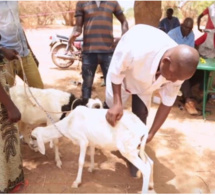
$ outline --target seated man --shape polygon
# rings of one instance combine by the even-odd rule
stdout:
[[[181,25],[181,26],[175,28],[170,31],[169,31],[168,35],[175,41],[179,44],[183,44],[188,45],[192,47],[194,47],[194,34],[192,30],[193,28],[193,23],[194,23],[192,18],[185,18],[185,19]],[[191,77],[190,79],[185,81],[182,85],[181,90],[183,97],[185,100],[185,107],[189,114],[194,115],[198,114],[198,112],[195,107],[195,104],[192,98],[192,84],[196,84],[190,81],[193,79]]]
[[[172,29],[176,28],[176,27],[180,26],[180,23],[177,17],[174,17],[173,14],[174,12],[172,8],[168,8],[170,9],[167,9],[166,14],[167,17],[161,20],[158,28],[162,30],[167,33]]]

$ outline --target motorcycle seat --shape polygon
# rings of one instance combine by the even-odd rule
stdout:
[[[58,35],[56,35],[59,39],[63,39],[68,41],[70,39],[66,36],[56,34]]]

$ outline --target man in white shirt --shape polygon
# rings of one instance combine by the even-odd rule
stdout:
[[[106,115],[107,120],[113,127],[123,115],[123,106],[130,95],[132,95],[132,112],[135,113],[145,124],[146,121],[151,102],[152,92],[158,89],[162,100],[149,133],[148,142],[150,141],[166,119],[176,98],[183,81],[190,78],[194,73],[198,64],[199,58],[198,52],[192,47],[184,45],[179,45],[174,41],[164,32],[156,28],[147,25],[139,24],[130,29],[127,33],[124,34],[116,48],[108,71],[106,83],[106,103],[109,109]]]

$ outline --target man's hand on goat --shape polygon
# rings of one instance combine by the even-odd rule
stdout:
[[[14,105],[9,109],[8,108],[7,114],[8,112],[8,117],[11,122],[18,122],[21,118],[21,114],[17,107]]]
[[[120,120],[123,114],[123,108],[121,106],[115,105],[107,111],[106,115],[106,119],[110,125],[115,126],[117,121]]]
[[[149,143],[153,138],[155,136],[151,133],[148,134],[147,142],[145,143]]]

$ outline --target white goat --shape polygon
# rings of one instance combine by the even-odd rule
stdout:
[[[34,88],[30,87],[30,93],[28,88],[21,85],[17,85],[10,88],[10,94],[11,98],[15,104],[18,108],[21,114],[21,120],[18,124],[19,126],[20,132],[24,134],[25,142],[28,138],[25,136],[27,128],[30,133],[31,129],[30,130],[29,125],[34,128],[43,124],[49,125],[56,122],[60,120],[64,117],[63,111],[69,111],[74,108],[78,105],[86,104],[80,99],[76,99],[74,95],[60,90],[54,89],[42,89]],[[54,139],[49,142],[53,143],[55,152],[55,158],[56,164],[60,169],[62,165],[58,145],[58,139]],[[88,106],[91,108],[98,107],[102,108],[102,102],[98,99],[88,99]],[[44,110],[48,112],[48,116],[44,111]],[[53,121],[50,120],[49,116],[50,116]],[[32,98],[31,92],[34,96]],[[37,103],[40,105],[39,107]]]
[[[142,192],[147,193],[150,178],[153,164],[152,160],[150,159],[144,151],[145,144],[148,136],[148,129],[140,119],[133,113],[128,111],[124,111],[123,117],[118,122],[114,128],[107,122],[105,117],[107,110],[105,109],[91,109],[81,106],[79,106],[74,110],[66,117],[62,120],[56,123],[56,125],[60,130],[60,132],[52,126],[42,127],[38,127],[33,130],[31,136],[31,143],[33,147],[38,147],[39,151],[43,154],[45,154],[45,146],[44,144],[55,138],[58,138],[64,135],[75,143],[80,145],[80,150],[78,174],[76,179],[73,183],[72,187],[77,187],[81,182],[83,167],[85,159],[86,151],[88,145],[90,146],[91,156],[91,164],[89,168],[90,173],[94,168],[94,156],[95,148],[105,149],[110,151],[114,151],[119,150],[121,154],[140,170],[143,176],[143,183]],[[151,185],[153,180],[151,176]],[[139,157],[139,151],[141,157]]]

